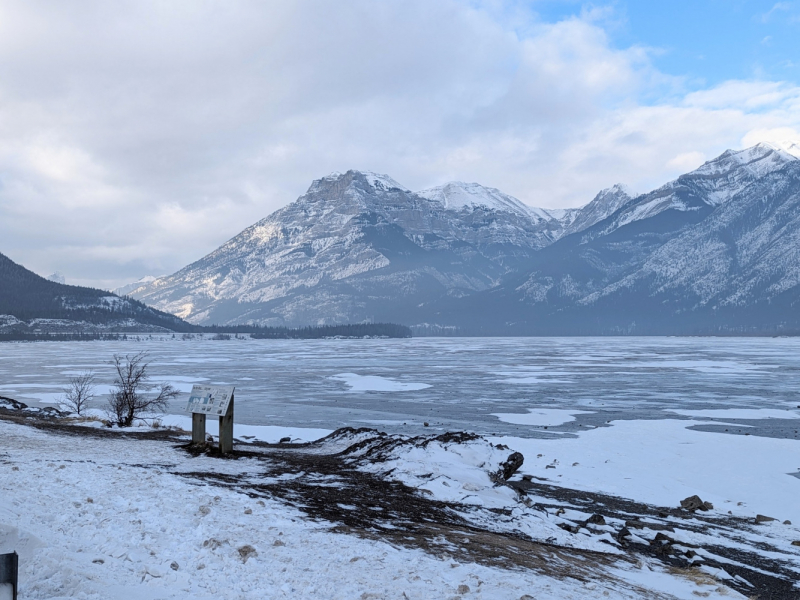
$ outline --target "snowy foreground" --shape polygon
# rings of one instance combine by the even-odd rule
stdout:
[[[534,447],[511,448],[468,434],[411,439],[364,430],[342,431],[313,444],[261,445],[241,428],[236,460],[188,451],[185,435],[173,430],[121,431],[16,415],[7,409],[0,417],[0,552],[15,550],[20,554],[21,599],[90,598],[158,599],[187,598],[600,598],[795,597],[800,591],[791,584],[800,578],[800,531],[777,520],[757,525],[718,509],[694,514],[674,507],[668,510],[555,486],[541,476],[557,470],[538,463]],[[273,428],[269,436],[314,439],[321,432]],[[514,449],[525,453],[525,468],[512,476]],[[580,459],[593,460],[590,451]]]

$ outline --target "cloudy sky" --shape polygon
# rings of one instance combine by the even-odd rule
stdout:
[[[247,226],[300,196],[314,178],[353,168],[386,173],[413,190],[455,180],[474,181],[503,190],[534,206],[561,207],[584,205],[601,189],[620,181],[645,192],[723,152],[765,140],[800,138],[800,0],[784,2],[749,0],[615,0],[590,4],[568,0],[501,1],[497,0],[190,0],[72,1],[0,0],[0,252],[43,275],[61,270],[68,282],[109,288],[148,275],[168,274],[204,255]]]

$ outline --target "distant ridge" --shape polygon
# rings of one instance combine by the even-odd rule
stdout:
[[[41,332],[66,333],[75,331],[98,332],[109,330],[122,331],[188,331],[194,329],[191,325],[172,315],[149,307],[140,302],[97,289],[67,285],[43,278],[0,253],[0,333],[26,333]]]
[[[530,207],[497,189],[474,183],[455,182],[413,193],[387,175],[356,171],[335,173],[314,181],[303,196],[248,228],[206,256],[174,274],[145,284],[130,292],[133,297],[198,324],[255,324],[278,327],[377,321],[406,324],[419,334],[530,335],[666,334],[775,334],[800,332],[800,142],[763,142],[745,150],[730,150],[651,192],[636,195],[620,183],[604,190],[582,208],[557,210]]]
[[[552,211],[528,207],[518,200],[495,189],[458,181],[414,194],[389,176],[368,172],[335,173],[312,182],[304,196],[248,228],[210,254],[170,276],[160,278],[130,291],[131,296],[197,324],[234,325],[252,323],[261,325],[295,327],[310,323],[333,324],[372,321],[415,323],[425,307],[444,300],[462,297],[495,287],[506,276],[519,270],[535,253],[576,228],[576,221],[586,228],[630,199],[621,185],[606,191],[583,209]]]

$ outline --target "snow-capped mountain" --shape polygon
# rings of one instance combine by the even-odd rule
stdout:
[[[516,214],[523,218],[531,219],[535,222],[546,222],[554,219],[553,215],[547,210],[528,206],[517,199],[494,188],[486,187],[476,183],[451,182],[444,185],[431,188],[417,192],[418,195],[441,204],[443,209],[455,211],[485,209]]]
[[[376,320],[457,328],[464,333],[566,333],[655,332],[744,331],[792,327],[794,299],[800,291],[800,222],[793,217],[799,210],[800,143],[762,143],[745,150],[727,152],[650,193],[635,195],[620,184],[602,191],[583,208],[558,210],[533,208],[496,189],[473,183],[455,182],[413,193],[386,175],[355,171],[336,173],[313,182],[304,196],[250,227],[207,256],[171,276],[158,279],[129,292],[135,298],[199,324],[249,323],[298,325]],[[762,310],[766,302],[781,310]]]
[[[489,328],[499,329],[508,326],[525,333],[730,333],[800,331],[800,153],[798,144],[763,144],[738,152],[730,151],[652,192],[629,201],[608,218],[576,234],[568,235],[535,255],[525,271],[511,276],[495,289],[464,301],[458,311],[468,315],[480,306],[493,305],[492,315],[502,314]],[[451,308],[438,311],[442,316]]]
[[[494,287],[507,274],[516,270],[537,251],[561,237],[575,217],[561,210],[559,215],[531,207],[493,188],[456,182],[414,194],[388,176],[350,170],[316,180],[302,197],[247,229],[204,258],[174,274],[129,290],[131,296],[196,323],[224,323],[299,324],[378,320],[409,320],[421,306],[444,297],[457,297]],[[590,204],[592,213],[604,214],[598,199]],[[585,222],[593,223],[593,217],[586,215]]]

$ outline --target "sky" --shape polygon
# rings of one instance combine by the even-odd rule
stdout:
[[[644,1],[501,0],[251,0],[49,0],[0,0],[0,252],[42,275],[60,271],[70,283],[109,289],[148,275],[167,275],[207,254],[251,224],[302,195],[314,179],[356,168],[385,173],[414,191],[458,179],[497,188],[533,206],[556,208],[584,205],[600,190],[620,182],[639,192],[649,191],[723,152],[770,140],[800,139],[800,0],[782,2],[749,0]]]

